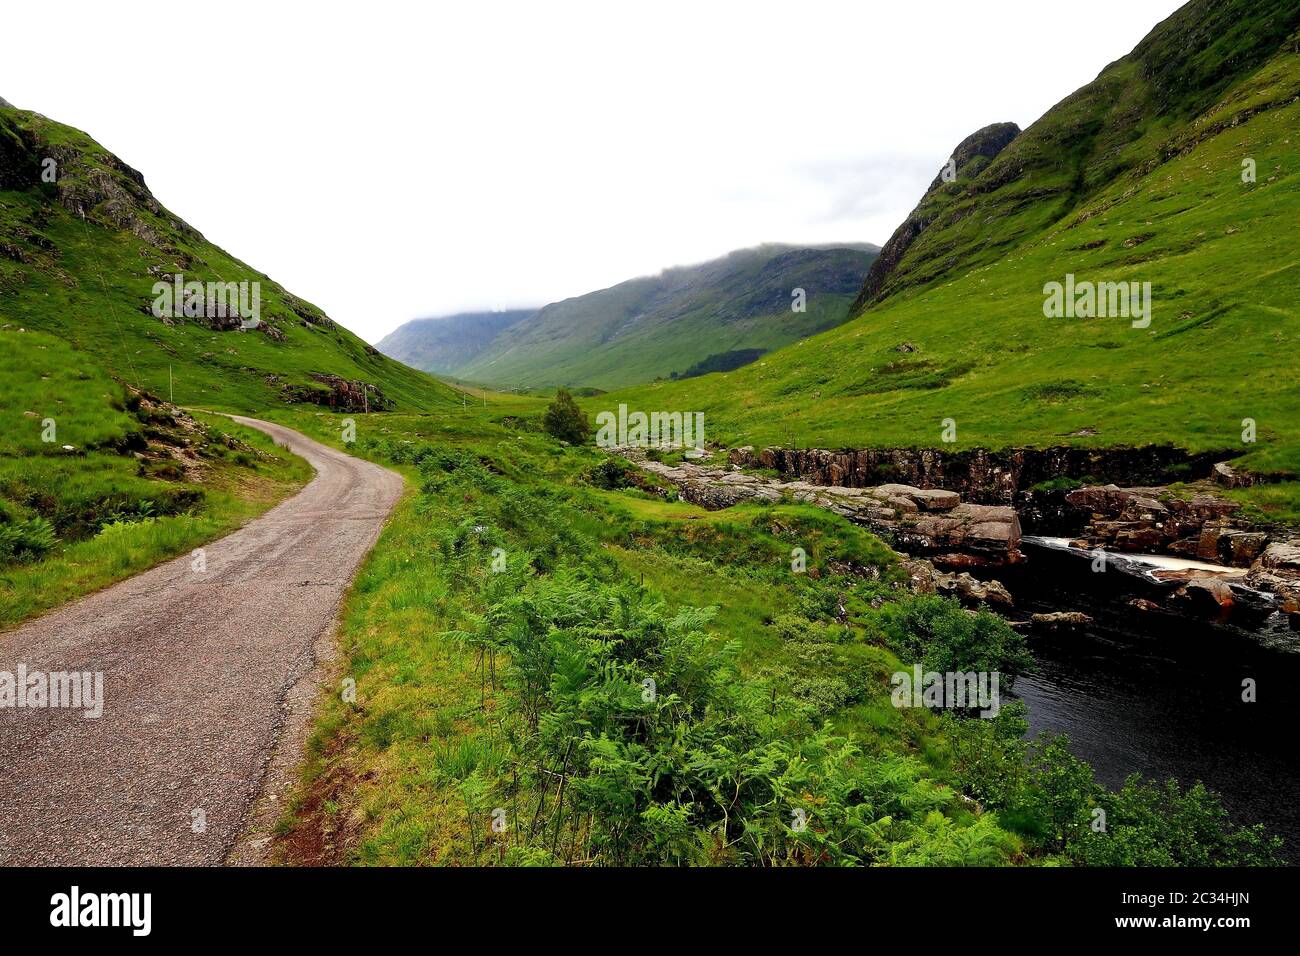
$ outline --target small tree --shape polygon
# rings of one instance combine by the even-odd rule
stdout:
[[[569,392],[564,389],[559,389],[553,402],[547,409],[543,417],[543,425],[546,432],[556,438],[574,444],[581,444],[585,442],[591,431],[587,417],[578,407]]]

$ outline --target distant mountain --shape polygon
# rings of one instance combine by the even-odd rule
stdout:
[[[475,353],[457,365],[448,360],[453,350],[448,341],[463,326],[443,326],[444,320],[422,320],[402,326],[379,345],[383,351],[417,366],[496,386],[589,386],[609,388],[700,372],[700,368],[728,368],[843,322],[879,247],[862,243],[827,246],[762,245],[697,265],[673,268],[553,304],[501,327],[484,346],[479,344],[490,331],[490,324],[466,331],[465,351]]]
[[[426,409],[459,401],[445,384],[384,356],[308,302],[206,240],[200,232],[162,206],[148,190],[143,175],[78,130],[0,101],[0,326],[48,332],[77,351],[80,361],[126,383],[185,404],[249,411],[296,402],[360,409]],[[259,320],[246,323],[230,308],[237,298]]]
[[[454,375],[458,369],[479,356],[501,332],[536,314],[537,309],[458,313],[441,317],[418,319],[406,323],[380,341],[377,346],[381,352],[406,364],[435,374]]]

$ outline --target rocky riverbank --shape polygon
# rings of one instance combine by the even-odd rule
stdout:
[[[730,451],[727,467],[700,462],[663,463],[630,448],[623,453],[640,468],[674,485],[683,499],[710,509],[723,509],[742,501],[795,502],[820,506],[875,531],[911,559],[907,566],[916,590],[956,596],[968,604],[1010,608],[1013,602],[1010,592],[988,574],[1022,560],[1020,507],[1034,520],[1042,520],[1044,495],[1030,491],[1027,481],[1129,468],[1138,475],[1185,474],[1190,456],[1170,446],[1102,450],[1068,449],[950,452],[921,449],[873,449],[839,452],[746,447]],[[1203,491],[1177,494],[1160,483],[1128,487],[1096,484],[1052,493],[1051,521],[1068,528],[1074,548],[1116,555],[1166,554],[1191,559],[1191,566],[1161,570],[1116,561],[1117,568],[1172,585],[1158,604],[1144,599],[1145,609],[1218,616],[1240,604],[1279,609],[1300,625],[1300,538],[1243,519],[1240,504],[1214,494],[1216,488],[1239,487],[1262,479],[1233,469],[1216,453],[1194,463],[1204,467]],[[916,479],[916,484],[893,481],[862,485],[867,478],[901,474]],[[776,471],[781,477],[751,473],[746,467]],[[1036,622],[1040,625],[1075,626],[1077,621]],[[955,487],[935,486],[945,476]]]
[[[1245,570],[1239,578],[1191,570],[1181,575],[1187,583],[1174,596],[1179,599],[1228,609],[1248,590],[1275,596],[1281,610],[1294,617],[1300,614],[1300,539],[1287,532],[1261,526],[1239,516],[1240,504],[1208,494],[1179,497],[1164,487],[1124,488],[1108,485],[1080,488],[1066,494],[1066,500],[1087,515],[1083,531],[1076,542],[1078,546],[1122,553],[1165,553]],[[1154,576],[1176,581],[1178,572],[1155,572]]]
[[[1007,506],[964,503],[959,493],[941,489],[927,489],[893,483],[870,487],[839,487],[800,481],[783,481],[741,471],[685,462],[673,465],[653,460],[634,450],[624,452],[635,465],[674,484],[683,499],[709,509],[727,508],[741,501],[792,502],[817,505],[873,530],[910,555],[927,556],[937,565],[959,568],[976,566],[994,567],[1020,560],[1021,527],[1013,508]]]

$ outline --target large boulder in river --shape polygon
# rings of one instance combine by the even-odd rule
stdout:
[[[969,604],[991,604],[1009,608],[1014,603],[1011,593],[997,580],[982,581],[965,572],[954,574],[940,574],[936,576],[936,589],[938,593],[953,596]]]
[[[1065,630],[1069,631],[1080,630],[1092,624],[1093,620],[1090,616],[1084,613],[1075,611],[1061,612],[1037,613],[1031,616],[1031,624],[1037,629],[1048,631],[1058,631]]]
[[[1216,577],[1203,576],[1192,579],[1174,593],[1173,597],[1174,601],[1188,604],[1193,610],[1210,611],[1225,611],[1233,607],[1236,602],[1231,586],[1225,581]]]
[[[1229,529],[1220,534],[1216,543],[1216,556],[1222,563],[1235,567],[1247,567],[1265,550],[1268,543],[1268,535],[1263,532]]]

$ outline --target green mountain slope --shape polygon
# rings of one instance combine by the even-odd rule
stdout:
[[[150,194],[141,175],[79,131],[24,110],[0,106],[0,324],[46,331],[68,342],[86,362],[105,368],[120,380],[182,403],[250,411],[294,401],[311,401],[341,407],[394,407],[417,410],[459,401],[453,391],[424,374],[385,357],[311,305],[205,240],[199,232],[166,210]],[[159,318],[154,315],[155,285],[179,275],[189,282],[259,282],[261,328],[243,333],[239,320],[210,315]]]
[[[307,402],[349,410],[460,408],[462,398],[444,384],[379,354],[312,306],[207,242],[199,233],[158,204],[138,174],[79,131],[0,103],[0,629],[206,543],[266,509],[310,478],[310,468],[259,433],[214,416],[189,415],[153,396],[192,406],[262,413]],[[192,316],[154,313],[156,282],[170,283],[177,272],[190,281],[260,282],[260,326],[243,332],[241,318],[203,307]]]
[[[278,450],[268,437],[214,416],[189,416],[124,387],[55,335],[12,327],[0,329],[0,631],[46,609],[140,571],[231,530],[300,486],[310,475],[309,465]]]
[[[669,269],[656,276],[633,279],[609,288],[552,304],[501,332],[479,356],[452,370],[459,377],[501,386],[581,385],[609,388],[683,373],[699,363],[714,363],[726,367],[746,358],[744,351],[771,350],[842,322],[877,250],[875,246],[799,247],[773,244],[736,252],[699,265]],[[792,309],[795,288],[804,290],[806,309],[799,313]]]
[[[1300,7],[1291,2],[1195,1],[1155,28],[1136,49],[992,154],[959,167],[955,183],[938,182],[883,252],[862,294],[858,318],[728,375],[626,391],[617,398],[652,409],[703,410],[715,436],[737,441],[830,446],[939,445],[945,418],[956,421],[957,447],[1170,442],[1194,448],[1244,450],[1247,468],[1300,471],[1300,364],[1295,345],[1300,328],[1300,252],[1293,235],[1300,212]],[[1067,278],[1093,282],[1150,282],[1153,307],[1150,327],[1135,327],[1128,318],[1047,318],[1044,286]],[[1257,442],[1243,442],[1244,419],[1255,422]]]
[[[486,350],[500,333],[535,314],[536,309],[460,313],[407,322],[381,340],[376,346],[382,353],[408,365],[436,374],[452,374]]]

